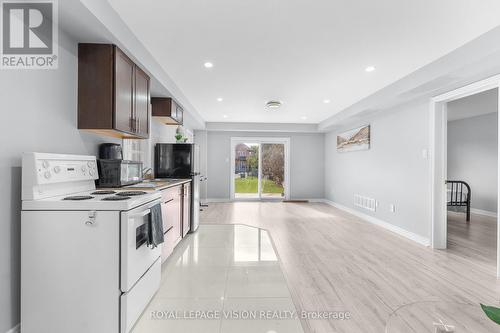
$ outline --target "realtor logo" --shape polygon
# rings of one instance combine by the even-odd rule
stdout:
[[[0,68],[5,69],[53,69],[57,68],[58,33],[57,18],[57,3],[55,0],[49,1],[19,1],[7,0],[1,2],[1,39],[1,59]]]

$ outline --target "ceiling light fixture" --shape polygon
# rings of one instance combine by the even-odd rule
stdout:
[[[301,119],[303,120],[307,120],[307,116],[302,116]]]
[[[282,102],[274,100],[270,101],[266,103],[266,107],[270,108],[271,109],[276,109],[282,106]]]
[[[369,66],[365,68],[366,73],[367,72],[371,72],[375,71],[376,68],[373,66]]]
[[[220,97],[218,98],[217,99],[218,102],[222,102],[223,100],[224,99]]]
[[[225,119],[229,117],[227,115],[223,115],[223,119],[224,117]]]
[[[331,102],[329,99],[325,99],[324,101],[323,99],[323,103],[328,104]]]
[[[205,62],[204,65],[205,68],[213,68],[213,63],[209,62]]]

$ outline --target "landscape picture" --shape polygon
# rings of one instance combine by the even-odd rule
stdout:
[[[370,125],[368,125],[353,129],[337,135],[337,151],[342,152],[347,152],[363,150],[368,150],[370,147]]]

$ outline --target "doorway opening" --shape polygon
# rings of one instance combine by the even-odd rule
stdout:
[[[498,89],[496,88],[451,101],[447,103],[447,238],[447,248],[454,253],[458,253],[476,262],[480,262],[492,266],[496,266],[497,244],[498,160]]]
[[[289,181],[289,138],[266,138],[253,137],[249,138],[231,138],[231,200],[281,200],[288,199]]]
[[[496,267],[496,275],[500,277],[500,256],[498,218],[499,196],[499,170],[498,166],[499,150],[498,116],[500,76],[495,76],[436,97],[431,100],[431,169],[432,185],[431,194],[432,216],[432,247],[438,249],[448,249],[473,260]]]

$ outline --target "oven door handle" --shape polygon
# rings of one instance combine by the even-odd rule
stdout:
[[[149,209],[147,209],[139,213],[131,215],[132,219],[134,217],[143,217],[147,215],[151,214],[151,210]]]

